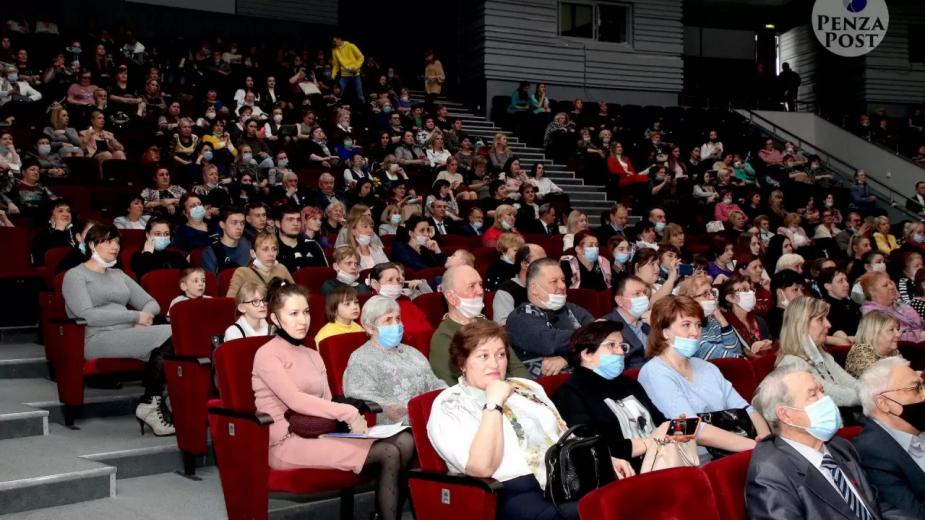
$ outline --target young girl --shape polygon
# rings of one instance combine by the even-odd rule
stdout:
[[[363,328],[356,322],[360,314],[360,308],[357,297],[357,292],[354,288],[347,286],[343,286],[333,289],[326,297],[325,311],[327,322],[319,331],[314,338],[316,347],[326,338],[337,335],[354,332],[362,332]]]
[[[269,335],[269,326],[266,319],[267,314],[266,299],[266,286],[261,283],[253,281],[248,281],[243,284],[236,296],[237,311],[241,314],[238,320],[226,329],[223,340],[225,342],[246,337],[261,336]]]
[[[170,318],[170,309],[176,304],[180,302],[192,299],[205,298],[210,298],[210,296],[204,294],[206,287],[205,270],[200,267],[190,267],[180,271],[179,280],[179,285],[182,293],[173,299],[170,303],[167,315],[168,322]]]

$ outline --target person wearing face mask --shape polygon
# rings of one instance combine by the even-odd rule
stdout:
[[[684,296],[668,296],[655,303],[650,318],[652,330],[646,346],[646,356],[649,360],[640,370],[638,380],[654,404],[666,418],[693,417],[705,413],[733,409],[745,409],[760,440],[770,432],[766,423],[739,394],[714,364],[694,356],[700,347],[700,337],[703,312],[701,305],[691,298]],[[746,451],[755,447],[756,440],[721,429],[705,422],[701,422],[696,437],[698,445],[733,452]],[[700,449],[701,462],[710,457],[705,449]]]
[[[392,260],[414,270],[424,269],[430,267],[442,266],[446,259],[438,244],[431,236],[431,228],[427,220],[423,216],[413,215],[406,220],[404,228],[400,229],[392,248]]]
[[[135,412],[143,433],[146,425],[158,436],[174,434],[174,428],[163,401],[165,379],[162,360],[173,353],[170,325],[154,325],[154,318],[161,311],[157,301],[144,291],[138,284],[119,269],[114,269],[120,249],[120,233],[114,226],[101,224],[90,228],[85,238],[88,260],[65,273],[62,289],[67,315],[72,319],[80,318],[86,322],[84,355],[87,360],[98,358],[132,358],[147,362],[143,378],[144,394]]]
[[[695,275],[682,282],[679,286],[678,295],[692,297],[701,307],[705,317],[703,322],[699,347],[695,356],[702,359],[729,358],[743,357],[742,346],[733,328],[726,320],[718,306],[718,297],[712,286],[712,281],[708,275]]]
[[[351,354],[344,375],[343,385],[345,396],[376,402],[381,405],[383,410],[377,417],[377,424],[408,423],[407,403],[413,397],[433,390],[446,388],[447,384],[435,375],[427,358],[417,349],[402,343],[404,328],[398,302],[382,296],[374,296],[364,304],[361,316],[361,324],[370,339]]]
[[[623,374],[625,364],[623,359],[628,346],[623,341],[621,324],[608,321],[590,323],[575,331],[572,338],[569,353],[569,360],[574,369],[573,375],[551,396],[567,425],[585,424],[594,427],[608,442],[611,456],[629,461],[635,470],[639,472],[643,458],[649,449],[658,449],[655,439],[680,440],[675,436],[666,437],[669,422],[652,402],[640,384],[633,378]]]
[[[336,278],[325,281],[320,288],[320,293],[325,296],[338,287],[348,286],[352,288],[359,294],[372,293],[372,289],[359,280],[359,256],[354,248],[348,245],[337,248],[334,252],[332,267],[336,273]]]
[[[484,213],[479,207],[474,207],[469,210],[467,218],[467,224],[461,228],[461,234],[472,237],[481,236],[484,232]]]
[[[250,253],[251,259],[248,265],[236,268],[228,285],[226,296],[234,299],[241,287],[248,282],[254,282],[268,284],[270,280],[277,278],[294,283],[289,271],[284,265],[277,261],[278,249],[278,243],[275,233],[264,231],[257,234],[252,244]]]
[[[735,331],[743,348],[743,352],[748,358],[772,353],[773,345],[767,325],[763,318],[755,313],[757,298],[752,284],[749,279],[737,273],[722,283],[719,289],[718,303],[724,317]]]
[[[762,520],[789,518],[848,519],[915,518],[900,511],[885,501],[880,501],[861,464],[861,458],[850,442],[836,435],[842,424],[838,408],[816,375],[800,367],[776,368],[758,387],[753,404],[770,426],[774,435],[759,443],[753,452],[748,466],[745,501],[748,518]]]
[[[564,275],[558,261],[553,258],[537,259],[529,265],[526,279],[527,301],[515,309],[508,317],[506,328],[511,338],[515,352],[533,376],[554,375],[567,370],[568,363],[564,357],[567,353],[569,341],[574,330],[592,321],[593,317],[588,311],[577,305],[566,301],[566,284]]]
[[[609,313],[602,318],[622,325],[622,337],[627,346],[624,356],[624,364],[628,369],[640,368],[645,362],[645,348],[650,332],[650,328],[647,321],[650,308],[649,289],[646,283],[640,278],[634,275],[624,275],[617,278],[614,283],[614,300],[616,307]]]
[[[424,352],[434,330],[424,312],[411,301],[422,294],[433,292],[425,280],[405,280],[403,265],[393,262],[387,262],[376,265],[371,271],[368,282],[375,293],[398,302],[405,326],[405,342]]]
[[[633,248],[632,244],[622,235],[613,235],[607,242],[608,248],[611,252],[613,259],[611,271],[617,275],[625,273],[629,266],[630,259],[632,258]]]
[[[365,434],[369,428],[361,411],[350,404],[334,402],[327,380],[323,360],[315,349],[304,346],[311,322],[307,291],[301,286],[275,279],[270,285],[267,300],[268,321],[276,328],[276,336],[257,350],[254,357],[252,385],[257,412],[269,415],[274,420],[270,426],[268,464],[273,469],[324,468],[358,473],[373,470],[377,478],[375,501],[378,518],[389,520],[400,518],[402,486],[401,473],[406,470],[414,454],[414,443],[410,432],[403,432],[382,440],[362,439],[307,438],[291,434],[285,412],[290,411],[308,416],[331,418],[347,424],[351,432]]]
[[[863,468],[870,482],[883,500],[918,518],[925,518],[925,457],[921,449],[925,427],[925,390],[920,373],[912,369],[907,360],[894,357],[878,361],[862,374],[859,381],[862,406],[868,419],[862,431],[853,441]]]
[[[784,324],[780,335],[777,367],[794,366],[810,371],[821,381],[825,391],[839,407],[844,407],[847,414],[844,417],[853,419],[853,408],[859,406],[858,387],[857,380],[839,365],[824,348],[830,327],[827,317],[829,306],[823,301],[811,297],[801,296],[790,302],[784,314]]]
[[[141,251],[133,253],[130,264],[132,271],[139,280],[150,271],[161,269],[182,269],[189,266],[184,254],[176,249],[168,249],[171,243],[171,225],[165,217],[155,216],[148,220],[145,229],[145,242]]]
[[[917,343],[925,340],[925,321],[910,305],[899,302],[896,286],[885,272],[871,272],[861,277],[859,281],[865,300],[861,308],[862,314],[874,311],[881,311],[891,316],[900,323],[901,341]]]
[[[455,384],[461,374],[450,359],[449,348],[455,334],[464,326],[475,321],[487,321],[482,313],[484,292],[481,276],[474,268],[466,265],[449,268],[442,278],[443,295],[447,303],[448,311],[432,336],[430,342],[429,361],[434,374],[448,384]],[[508,349],[508,367],[509,375],[515,377],[530,378],[530,374],[519,359]]]
[[[605,258],[600,258],[598,238],[588,230],[578,232],[575,236],[575,255],[564,255],[560,261],[562,269],[570,288],[583,288],[598,291],[610,289],[612,274],[610,267],[610,262]]]

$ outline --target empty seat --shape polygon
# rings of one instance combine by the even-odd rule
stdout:
[[[745,491],[748,467],[752,453],[750,450],[745,452],[735,453],[706,464],[703,469],[710,482],[720,516],[725,520],[743,520],[747,518],[745,502]]]
[[[717,520],[721,518],[712,494],[712,489],[705,473],[698,468],[682,467],[656,471],[617,481],[592,492],[579,500],[579,511],[582,518],[601,520],[622,520],[636,518],[644,518]]]

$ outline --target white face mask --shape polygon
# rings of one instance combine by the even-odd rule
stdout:
[[[874,272],[885,272],[886,270],[886,264],[884,263],[877,263],[871,265],[871,271]]]
[[[565,306],[566,300],[566,295],[554,294],[549,294],[546,300],[543,304],[543,306],[550,310],[556,311],[560,309]]]
[[[427,236],[418,235],[416,236],[415,237],[416,243],[420,246],[425,246],[430,238]]]
[[[402,295],[402,286],[399,284],[385,284],[380,286],[379,295],[390,299],[395,300]]]
[[[478,297],[466,298],[459,297],[460,302],[457,308],[464,317],[471,319],[481,314],[484,304],[483,299]]]
[[[711,316],[715,311],[717,307],[717,300],[705,300],[699,302],[699,303],[703,310],[705,317]]]
[[[355,238],[360,246],[367,246],[371,243],[372,237],[371,235],[360,235]]]
[[[353,285],[359,277],[359,274],[351,274],[341,271],[337,271],[336,279],[348,285]]]
[[[91,257],[96,263],[105,268],[111,268],[116,264],[117,260],[113,259],[114,260],[108,262],[104,261],[97,251],[93,251]]]
[[[738,304],[740,308],[746,312],[751,312],[755,308],[756,304],[756,295],[754,291],[748,291],[746,292],[742,292],[738,294]]]

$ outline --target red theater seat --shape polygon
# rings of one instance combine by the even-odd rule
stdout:
[[[177,444],[183,455],[185,475],[193,475],[195,471],[195,457],[207,454],[207,438],[208,418],[207,401],[212,391],[212,340],[214,336],[222,337],[226,328],[236,320],[237,315],[235,301],[229,298],[212,298],[182,301],[171,310],[171,326],[174,355],[164,359],[167,389],[171,399],[172,413],[177,436]],[[153,270],[144,279],[158,272]]]
[[[551,376],[542,376],[535,381],[542,386],[548,397],[552,398],[553,394],[571,377],[571,374],[559,374]]]
[[[236,268],[232,268],[223,270],[219,272],[218,279],[218,292],[222,297],[227,295],[231,280],[234,275],[235,271],[241,267]]]
[[[576,289],[567,289],[567,301],[583,308],[596,318],[600,317],[604,314],[600,312],[598,302],[599,298],[597,290],[578,288]]]
[[[745,491],[748,467],[752,452],[752,450],[736,453],[706,464],[703,469],[710,482],[720,517],[726,520],[746,520]]]
[[[44,255],[45,277],[47,287],[51,288],[53,285],[55,277],[57,273],[55,271],[57,267],[72,250],[74,248],[68,247],[56,247],[47,250]]]
[[[341,334],[324,339],[318,347],[318,351],[324,361],[330,388],[333,395],[343,395],[343,377],[351,354],[369,340],[365,332],[356,332],[354,333]]]
[[[449,474],[446,465],[437,453],[429,440],[426,429],[433,403],[442,390],[436,390],[415,397],[408,404],[409,419],[420,463],[420,469],[409,472],[409,485],[416,515],[419,520],[450,520],[491,519],[495,518],[498,493],[502,492],[502,485],[493,479],[485,479]]]
[[[716,503],[713,499],[711,485],[705,473],[699,468],[685,467],[656,471],[617,481],[590,493],[579,501],[579,510],[581,518],[600,520],[621,520],[642,518],[716,520],[721,518]]]
[[[750,403],[756,390],[757,384],[752,365],[747,359],[741,358],[725,358],[709,360],[718,367],[723,375],[732,385],[742,398]]]
[[[488,320],[493,320],[493,303],[495,292],[493,291],[485,291],[483,297],[483,301],[484,305],[482,313]]]
[[[773,371],[776,361],[776,356],[772,355],[766,355],[749,359],[754,372],[756,382],[759,384],[769,374]]]
[[[44,328],[46,345],[46,355],[52,366],[60,400],[64,405],[64,417],[66,426],[77,429],[74,425],[76,418],[80,415],[84,401],[84,380],[85,376],[123,373],[140,374],[144,369],[145,363],[136,359],[125,358],[85,359],[84,350],[85,342],[85,323],[79,320],[68,319],[65,309],[65,303],[60,291],[65,273],[61,273],[54,280],[55,291],[47,304],[49,319]]]
[[[321,287],[325,281],[336,278],[336,273],[333,268],[325,267],[304,267],[292,273],[293,280],[298,284],[303,286],[308,289],[311,293],[320,293]]]
[[[444,316],[448,311],[448,307],[442,293],[435,292],[431,293],[426,293],[419,296],[412,301],[427,317],[428,321],[434,330],[439,326]]]
[[[271,338],[265,337],[239,339],[223,344],[215,351],[214,359],[221,397],[220,401],[209,401],[209,420],[213,443],[219,463],[219,470],[227,515],[230,520],[263,520],[268,518],[268,496],[270,491],[299,494],[318,494],[340,491],[341,518],[353,518],[353,488],[368,481],[366,477],[346,471],[319,469],[299,469],[281,470],[269,469],[268,462],[269,426],[274,421],[268,415],[256,413],[251,383],[253,360],[258,349]]]

